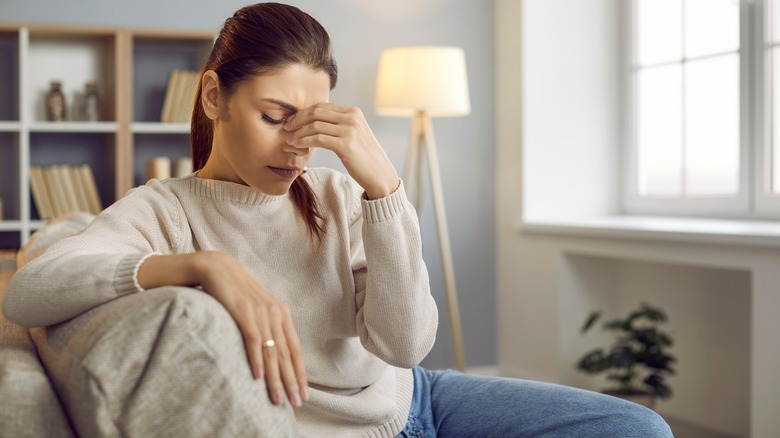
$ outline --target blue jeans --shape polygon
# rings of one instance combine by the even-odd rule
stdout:
[[[407,424],[398,437],[504,437],[577,437],[665,438],[673,436],[669,427],[663,419],[653,411],[637,404],[599,393],[559,385],[517,379],[469,375],[454,371],[433,371],[417,367],[413,369],[414,379],[414,393]]]

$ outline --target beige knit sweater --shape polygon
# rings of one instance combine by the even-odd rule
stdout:
[[[134,190],[103,212],[82,234],[62,240],[17,273],[10,284],[4,308],[8,318],[29,327],[49,325],[64,321],[120,296],[141,291],[134,276],[143,258],[151,253],[173,254],[215,249],[231,254],[247,266],[259,281],[288,305],[303,346],[311,398],[295,411],[299,429],[303,436],[395,436],[406,423],[414,384],[410,368],[418,364],[432,348],[438,323],[437,308],[430,294],[416,214],[402,188],[381,200],[364,200],[363,191],[351,178],[329,169],[313,169],[304,175],[320,200],[328,224],[322,245],[313,245],[305,224],[296,211],[289,195],[271,196],[239,184],[190,176],[162,181],[154,180]]]

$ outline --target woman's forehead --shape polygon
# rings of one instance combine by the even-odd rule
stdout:
[[[275,70],[257,75],[241,84],[241,94],[255,102],[270,99],[286,103],[299,109],[323,101],[328,101],[330,92],[330,77],[326,72],[299,64],[293,64]]]

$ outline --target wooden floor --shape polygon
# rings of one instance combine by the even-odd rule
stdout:
[[[675,438],[744,438],[737,436],[724,434],[712,431],[693,424],[667,417],[664,418],[670,426]]]

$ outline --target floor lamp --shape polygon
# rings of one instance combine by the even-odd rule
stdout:
[[[456,365],[460,371],[465,371],[465,361],[454,273],[447,227],[437,152],[432,126],[431,117],[461,116],[470,113],[470,106],[466,75],[465,55],[462,49],[455,47],[408,46],[386,49],[381,53],[375,101],[377,113],[383,115],[412,117],[410,141],[403,174],[404,183],[408,191],[414,193],[413,203],[419,215],[422,180],[422,154],[426,154],[439,240],[443,275],[450,318]]]

